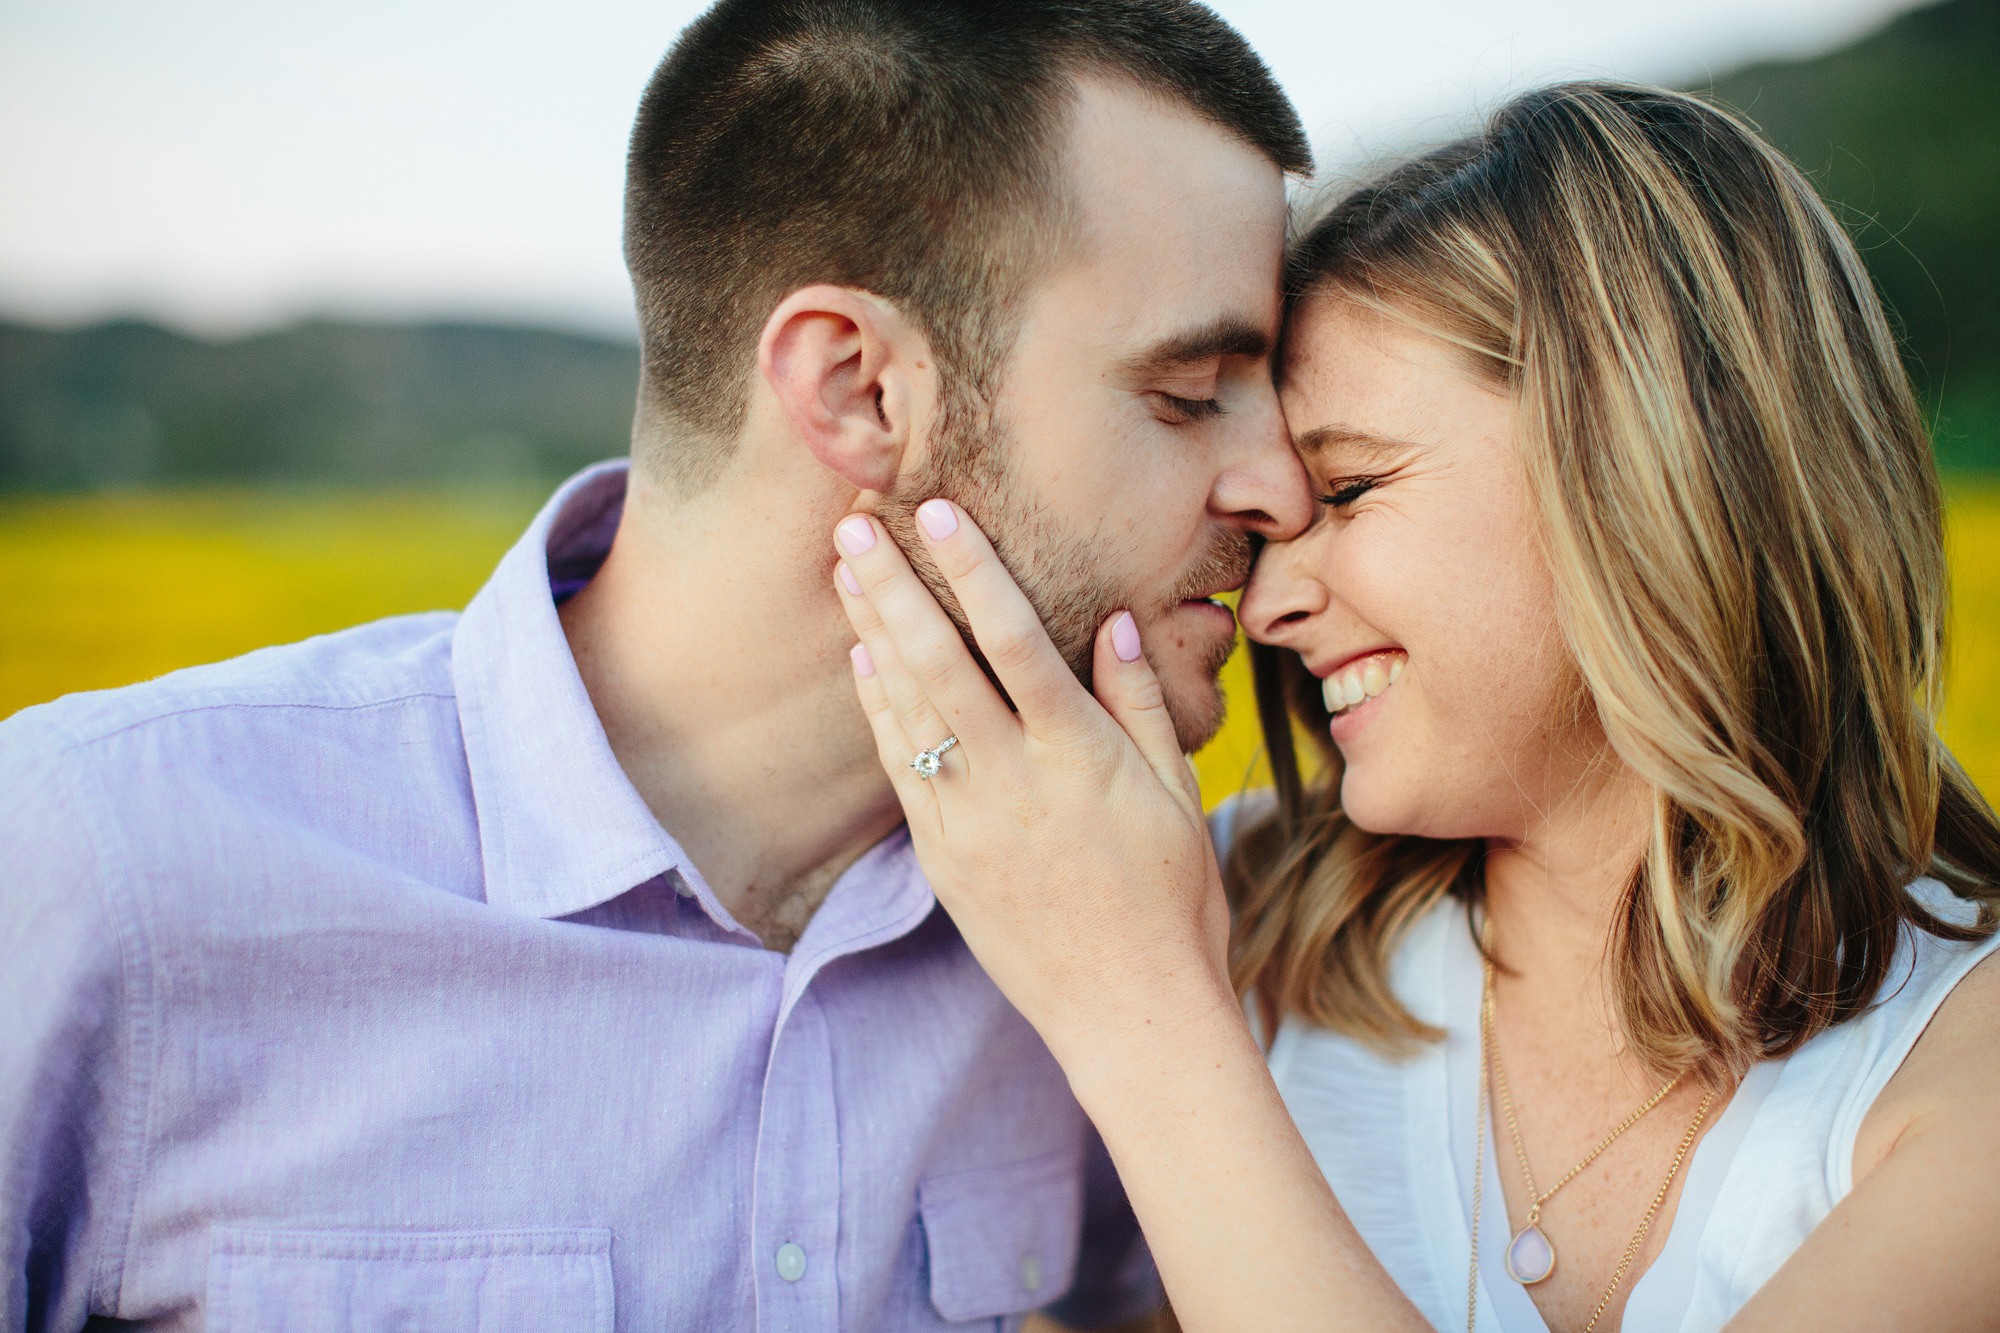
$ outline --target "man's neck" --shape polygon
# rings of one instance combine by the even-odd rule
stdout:
[[[597,576],[562,608],[561,619],[578,669],[622,769],[664,828],[677,840],[727,910],[772,948],[788,952],[841,873],[903,820],[853,690],[847,652],[852,636],[832,593],[832,526],[845,511],[845,497],[784,497],[783,505],[732,503],[726,483],[688,503],[660,495],[635,472],[614,546]]]

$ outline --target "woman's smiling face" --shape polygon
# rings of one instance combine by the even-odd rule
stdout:
[[[1561,637],[1554,584],[1537,533],[1536,510],[1513,438],[1515,399],[1450,345],[1325,292],[1300,304],[1289,331],[1281,402],[1321,505],[1313,524],[1298,538],[1265,546],[1241,601],[1240,619],[1252,638],[1295,651],[1325,684],[1333,737],[1343,756],[1342,806],[1356,825],[1373,832],[1518,840],[1584,782],[1607,748]]]

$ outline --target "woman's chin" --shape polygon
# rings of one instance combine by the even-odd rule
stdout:
[[[1426,821],[1418,792],[1401,788],[1404,784],[1387,781],[1351,764],[1344,770],[1341,792],[1341,809],[1351,824],[1365,832],[1381,835],[1420,833]]]

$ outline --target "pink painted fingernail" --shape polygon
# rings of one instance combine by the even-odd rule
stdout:
[[[1134,662],[1140,657],[1142,649],[1140,636],[1133,618],[1128,612],[1121,612],[1114,621],[1111,635],[1114,651],[1122,662]]]
[[[856,672],[863,677],[872,676],[875,672],[875,667],[870,654],[863,644],[857,643],[850,649],[850,655]]]
[[[958,520],[952,505],[947,500],[933,499],[922,504],[917,510],[917,515],[925,530],[934,541],[941,541],[951,536],[958,529]]]
[[[849,594],[858,597],[862,595],[862,589],[856,577],[850,567],[844,562],[840,562],[837,566],[838,577],[843,586]]]
[[[842,521],[837,527],[837,533],[841,544],[849,554],[858,555],[870,549],[876,540],[872,526],[865,517],[854,515]]]

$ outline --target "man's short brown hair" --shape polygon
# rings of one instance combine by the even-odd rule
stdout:
[[[663,436],[638,442],[638,462],[691,493],[717,474],[741,426],[756,339],[771,308],[788,292],[819,282],[864,289],[890,300],[926,334],[953,391],[985,394],[1011,346],[1019,296],[1066,239],[1056,146],[1076,74],[1119,76],[1177,100],[1264,153],[1285,172],[1310,171],[1310,151],[1294,109],[1248,44],[1207,7],[1187,0],[722,0],[686,30],[649,82],[634,128],[628,165],[625,254],[638,297],[648,409]]]

